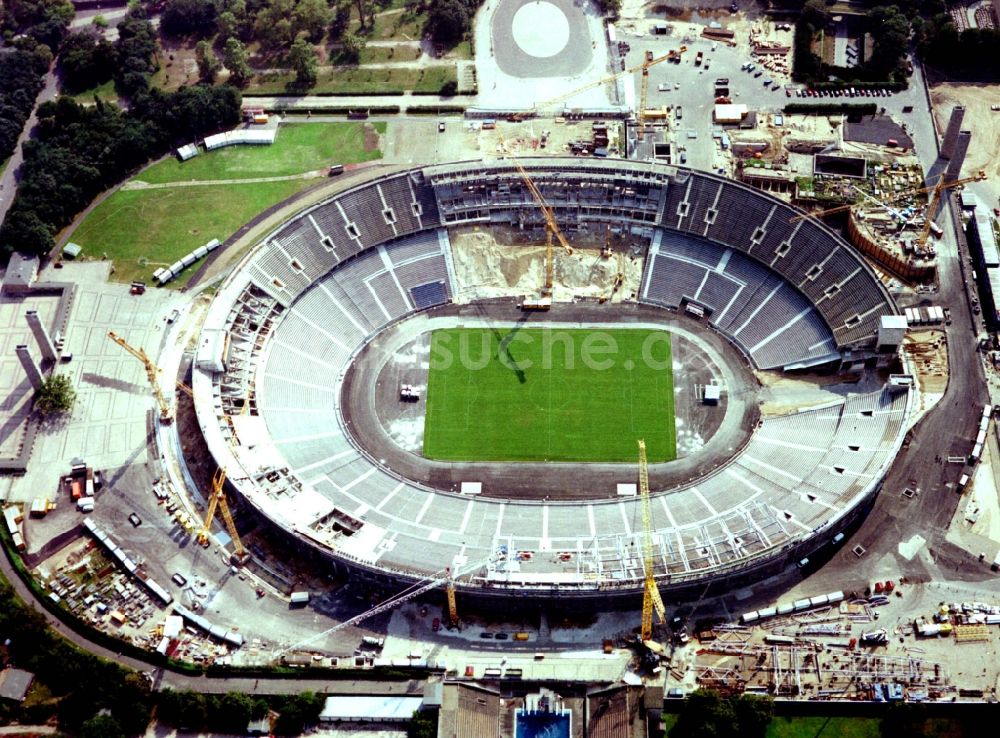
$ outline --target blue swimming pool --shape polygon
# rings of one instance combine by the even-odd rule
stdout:
[[[515,738],[570,738],[570,714],[566,712],[561,713],[539,712],[531,712],[520,710],[515,715]]]

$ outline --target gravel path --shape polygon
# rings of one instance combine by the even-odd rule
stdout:
[[[227,185],[313,179],[327,176],[327,169],[290,175],[252,178],[241,178],[218,180],[194,180],[159,183],[149,183],[136,179],[130,180],[121,187],[122,191],[136,190],[168,189],[172,188]]]

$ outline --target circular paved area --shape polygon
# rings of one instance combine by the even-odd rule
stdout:
[[[494,14],[492,24],[493,51],[497,65],[504,74],[522,78],[563,77],[576,75],[588,68],[592,59],[594,44],[582,7],[571,0],[502,0]]]
[[[512,36],[519,49],[530,56],[549,58],[559,53],[565,48],[569,38],[569,23],[564,12],[551,2],[529,2],[518,9],[512,20]]]

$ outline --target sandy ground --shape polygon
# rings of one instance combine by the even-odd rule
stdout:
[[[985,189],[991,192],[989,207],[996,207],[1000,193],[1000,158],[996,155],[1000,147],[1000,111],[990,111],[990,105],[1000,101],[996,85],[944,83],[932,87],[931,94],[935,117],[939,130],[945,130],[953,105],[964,105],[966,110],[962,127],[972,131],[973,137],[961,175],[967,178],[979,170],[985,170],[989,179],[976,189]]]
[[[921,389],[928,393],[944,393],[948,382],[948,356],[946,339],[944,332],[936,330],[909,331],[904,341],[903,349],[918,375]]]
[[[451,242],[458,286],[456,301],[463,302],[479,299],[508,296],[512,291],[527,295],[537,294],[545,282],[545,242],[533,242],[515,246],[498,246],[493,232],[476,228],[451,233]],[[575,245],[573,255],[568,255],[556,244],[554,248],[554,285],[553,300],[570,301],[575,297],[608,297],[618,274],[624,274],[623,284],[610,299],[616,302],[627,297],[632,298],[638,291],[642,273],[643,260],[617,251],[611,258],[601,258],[599,249]]]

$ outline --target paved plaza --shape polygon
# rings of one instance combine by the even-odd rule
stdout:
[[[141,296],[129,295],[129,285],[107,282],[109,262],[67,264],[60,270],[43,269],[39,281],[73,281],[77,286],[67,323],[63,355],[72,354],[72,361],[57,364],[55,371],[70,377],[77,392],[77,402],[70,418],[59,424],[38,429],[27,474],[14,479],[7,494],[10,501],[27,502],[43,493],[55,494],[59,476],[68,471],[72,459],[78,457],[97,470],[145,463],[148,459],[147,443],[152,417],[153,399],[142,364],[106,337],[109,330],[114,330],[136,347],[145,347],[152,357],[159,354],[169,311],[183,302],[175,292],[151,289]],[[19,410],[23,415],[30,391],[24,374],[13,354],[14,343],[28,343],[36,357],[37,349],[31,341],[23,315],[26,309],[38,309],[45,321],[54,309],[54,298],[32,298],[26,301],[6,299],[0,305],[0,326],[4,331],[4,358],[0,365],[1,381],[24,395],[20,400],[8,400],[4,406],[5,420]]]

